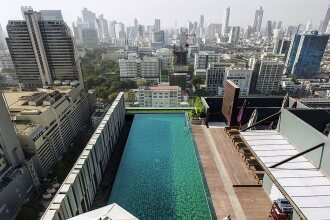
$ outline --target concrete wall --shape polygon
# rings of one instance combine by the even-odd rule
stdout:
[[[72,169],[63,183],[41,219],[46,220],[54,219],[55,220],[62,220],[70,218],[85,212],[89,211],[91,207],[104,172],[109,161],[114,148],[119,137],[120,133],[125,121],[125,111],[124,94],[120,93],[108,111],[88,143]]]
[[[325,142],[324,150],[322,160],[321,158],[322,152],[322,148],[319,148],[304,155],[310,159],[313,164],[318,167],[321,161],[321,169],[327,173],[327,175],[330,175],[330,160],[326,159],[330,157],[330,143],[329,138],[321,133],[299,118],[287,110],[282,108],[281,112],[280,121],[277,127],[277,129],[283,137],[284,137],[299,151],[303,151],[319,144]]]

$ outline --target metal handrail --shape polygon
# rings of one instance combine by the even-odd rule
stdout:
[[[324,146],[325,143],[320,143],[322,144],[319,144],[315,146],[301,152],[288,158],[277,163],[269,167],[272,168],[276,168],[276,167],[285,163],[294,159],[307,153],[319,148],[319,147]]]
[[[278,112],[266,118],[261,120],[250,126],[246,128],[241,130],[241,132],[243,132],[256,126],[267,120],[280,114],[281,114],[281,111]]]

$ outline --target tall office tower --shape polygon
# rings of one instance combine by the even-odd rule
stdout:
[[[200,18],[199,29],[200,35],[201,35],[205,34],[204,23],[204,15],[201,15]]]
[[[188,21],[188,28],[187,26],[188,30],[188,34],[192,34],[193,32],[194,25],[193,24],[191,21]]]
[[[73,81],[78,80],[82,85],[83,83],[79,57],[76,56],[74,42],[69,28],[63,20],[43,20],[41,13],[30,10],[24,12],[25,20],[17,20],[9,21],[7,26],[8,38],[6,38],[7,43],[16,71],[19,80],[22,87],[26,89],[30,89],[43,86],[44,85],[52,85],[56,80],[65,81]]]
[[[267,37],[270,38],[273,36],[272,21],[267,21],[267,25],[266,29]]]
[[[62,15],[61,10],[40,10],[41,16],[43,21],[44,20],[61,20],[59,21],[63,20],[63,16]]]
[[[283,73],[284,67],[284,63],[285,62],[274,59],[265,59],[261,60],[259,72],[258,74],[257,87],[256,89],[260,92],[264,94],[269,94],[274,91],[275,92],[279,91],[280,80]]]
[[[291,41],[290,39],[284,39],[283,38],[282,43],[279,50],[279,54],[284,54],[285,56],[285,60],[287,57],[287,55],[290,47]]]
[[[312,21],[310,20],[308,20],[306,26],[305,31],[307,32],[312,30]]]
[[[96,28],[96,14],[90,11],[86,8],[85,7],[82,11],[82,17],[83,21],[88,23],[90,29],[91,28]]]
[[[232,27],[230,33],[229,37],[229,41],[227,42],[232,43],[237,43],[239,41],[240,27],[238,26],[234,26],[236,27]]]
[[[328,22],[329,24],[330,16],[330,5],[329,5],[324,19],[323,22],[322,28],[321,32],[324,33],[325,33],[325,32],[327,28]]]
[[[300,40],[297,50],[295,58],[292,69],[292,74],[299,78],[307,78],[314,77],[319,72],[320,66],[324,53],[326,47],[329,39],[329,35],[324,34],[320,36],[316,30],[308,34],[303,34]]]
[[[154,26],[154,30],[155,32],[159,32],[161,30],[161,26],[160,19],[155,19]]]
[[[6,44],[4,35],[3,30],[1,24],[0,25],[0,52],[2,50],[6,50],[7,48],[7,44]]]
[[[247,25],[244,29],[243,37],[247,39],[249,39],[251,37],[252,31],[252,27],[249,25]]]
[[[277,28],[276,27],[277,22],[276,21],[272,21],[272,28],[273,30]]]
[[[229,30],[229,25],[230,11],[230,7],[227,7],[224,12],[223,22],[222,25],[223,25],[222,28],[222,32],[225,37],[228,34]]]
[[[263,12],[264,12],[262,7],[261,5],[259,10],[256,10],[254,20],[254,22],[252,27],[252,31],[255,33],[260,33],[262,22],[263,16]]]
[[[101,14],[96,21],[97,25],[98,33],[98,37],[100,40],[104,40],[109,39],[110,36],[109,29],[108,21],[105,19],[104,18],[103,14]]]
[[[196,20],[193,24],[193,29],[192,34],[198,34],[198,23]]]
[[[282,21],[279,21],[277,24],[277,29],[281,29],[282,27]]]
[[[285,64],[286,71],[287,73],[291,73],[292,71],[292,69],[296,55],[298,47],[300,42],[301,36],[300,34],[295,34],[292,38],[290,46],[288,52]]]
[[[138,28],[138,21],[135,17],[134,22],[134,27],[137,28]]]

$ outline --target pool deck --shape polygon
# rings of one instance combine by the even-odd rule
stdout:
[[[271,220],[268,216],[271,206],[271,202],[262,188],[253,177],[253,174],[244,163],[240,155],[235,149],[231,141],[222,128],[206,128],[205,126],[197,125],[192,125],[192,131],[194,135],[201,162],[203,167],[208,186],[217,218],[221,220],[228,214],[230,214],[232,219],[243,220]]]

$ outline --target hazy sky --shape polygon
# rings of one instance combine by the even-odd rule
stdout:
[[[273,20],[275,21],[282,20],[284,26],[302,24],[306,24],[308,20],[312,20],[313,26],[318,26],[320,22],[324,17],[330,0],[0,0],[1,9],[0,18],[0,23],[4,29],[8,20],[18,19],[22,19],[20,8],[21,5],[32,6],[34,10],[49,9],[61,9],[65,20],[71,27],[71,22],[76,20],[77,16],[81,15],[82,8],[86,7],[98,15],[103,13],[106,19],[121,21],[128,25],[132,25],[134,17],[138,19],[139,23],[146,24],[153,24],[154,18],[160,18],[162,27],[174,26],[175,20],[177,20],[179,26],[186,26],[188,20],[194,21],[198,21],[201,14],[205,15],[205,24],[210,22],[221,23],[225,7],[230,6],[231,10],[229,25],[252,25],[255,11],[258,7],[263,6],[264,12],[263,26],[265,26],[267,20]]]

